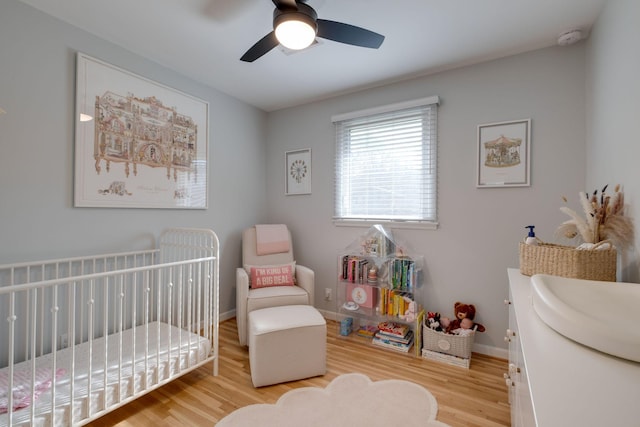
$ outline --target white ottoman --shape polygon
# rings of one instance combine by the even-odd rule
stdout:
[[[290,305],[261,309],[250,312],[248,316],[249,328],[249,345],[250,367],[253,386],[258,387],[326,374],[326,322],[322,315],[313,307],[309,305]]]

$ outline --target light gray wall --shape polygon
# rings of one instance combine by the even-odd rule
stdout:
[[[503,339],[507,325],[507,311],[503,304],[507,294],[507,267],[518,267],[518,244],[526,234],[524,226],[535,223],[539,238],[553,242],[555,228],[565,219],[559,209],[564,194],[575,194],[583,188],[585,177],[585,132],[584,43],[566,48],[555,47],[360,92],[273,113],[268,117],[268,203],[270,221],[289,223],[293,233],[297,261],[314,269],[316,274],[316,307],[335,312],[335,305],[324,301],[324,287],[335,288],[337,257],[340,251],[363,232],[363,228],[337,227],[332,224],[333,189],[334,134],[331,115],[434,95],[440,96],[439,121],[439,230],[394,230],[396,235],[425,257],[426,267],[422,302],[427,309],[453,317],[453,304],[457,301],[476,304],[478,312],[476,320],[486,326],[487,331],[475,340],[487,351],[498,348],[500,354],[506,347]],[[526,118],[532,119],[531,187],[478,189],[475,185],[477,134],[477,125]],[[284,196],[284,155],[287,150],[312,148],[312,195]]]
[[[0,4],[0,107],[7,111],[0,119],[0,263],[152,247],[162,229],[173,226],[206,227],[216,231],[221,241],[221,312],[235,309],[235,267],[240,264],[240,232],[248,225],[264,221],[266,214],[265,113],[211,88],[201,85],[155,63],[55,19],[19,2],[3,0]],[[98,209],[73,207],[75,55],[77,50],[207,101],[210,109],[209,208],[205,210]]]
[[[593,29],[589,42],[587,61],[587,166],[586,184],[589,190],[600,188],[606,184],[622,184],[625,192],[625,199],[629,206],[629,214],[635,218],[640,214],[640,169],[637,162],[640,157],[640,139],[638,125],[640,118],[640,56],[637,49],[640,44],[640,3],[636,0],[612,0],[606,3]],[[633,250],[623,255],[620,263],[621,279],[627,281],[640,282],[640,263],[638,250]],[[640,230],[636,221],[636,248],[640,247]]]
[[[8,111],[0,120],[0,263],[153,246],[155,237],[167,226],[212,227],[219,235],[222,246],[221,310],[233,310],[234,269],[240,262],[240,229],[261,221],[285,222],[291,225],[298,261],[317,270],[317,306],[330,311],[335,307],[323,300],[325,286],[335,288],[337,254],[364,230],[332,225],[334,139],[331,115],[435,94],[441,97],[439,128],[439,230],[396,230],[396,234],[425,256],[426,265],[423,301],[427,308],[451,315],[455,300],[477,304],[479,321],[489,329],[477,339],[484,346],[505,348],[502,340],[507,316],[502,304],[507,291],[506,267],[517,267],[517,243],[524,235],[524,226],[535,222],[539,237],[553,242],[553,231],[565,218],[558,210],[561,195],[572,197],[581,189],[622,182],[632,214],[640,212],[635,128],[638,115],[640,57],[634,54],[640,38],[640,4],[634,0],[611,0],[606,4],[588,42],[567,48],[552,48],[386,86],[268,114],[120,48],[14,1],[0,3],[0,107]],[[73,125],[76,51],[80,51],[210,102],[210,207],[203,211],[73,208]],[[477,124],[523,118],[532,118],[532,186],[528,188],[475,189]],[[313,148],[312,195],[284,196],[284,151],[301,148]],[[640,282],[636,252],[623,260],[625,278]]]

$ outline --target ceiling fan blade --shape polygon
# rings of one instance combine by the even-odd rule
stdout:
[[[321,19],[317,19],[317,23],[318,27],[317,36],[326,39],[332,40],[338,42],[357,46],[378,49],[385,39],[383,35],[374,32],[363,28],[339,22]]]
[[[240,59],[241,60],[247,62],[252,62],[259,58],[271,50],[279,44],[274,31],[272,31],[265,36],[251,47]]]

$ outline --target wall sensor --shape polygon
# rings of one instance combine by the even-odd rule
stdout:
[[[566,46],[574,44],[581,40],[583,37],[582,31],[575,29],[573,30],[567,31],[559,35],[557,42],[559,46]]]

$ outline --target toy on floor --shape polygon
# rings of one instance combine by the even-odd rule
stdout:
[[[455,318],[449,322],[449,324],[446,328],[446,333],[454,333],[457,329],[468,330],[473,330],[475,326],[477,332],[483,332],[487,329],[481,324],[473,322],[477,310],[473,304],[465,304],[457,301],[454,305]]]

